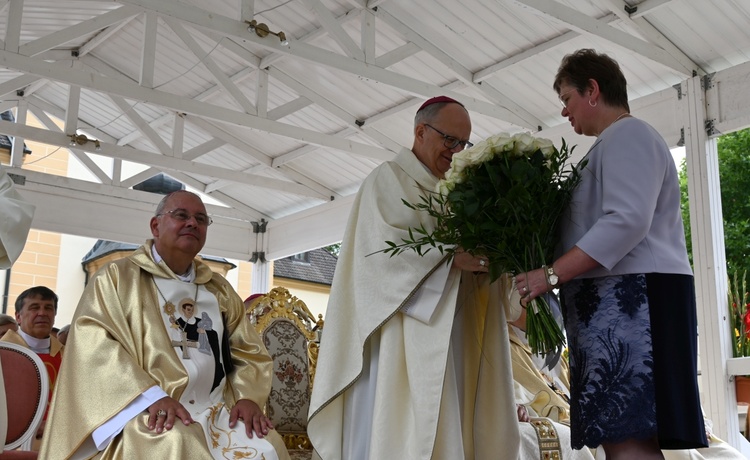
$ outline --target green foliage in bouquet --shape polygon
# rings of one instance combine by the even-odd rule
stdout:
[[[551,262],[559,240],[559,225],[574,188],[580,181],[580,171],[586,163],[568,164],[574,150],[563,141],[559,150],[548,140],[523,133],[512,136],[501,134],[488,138],[471,148],[455,154],[445,179],[439,181],[436,192],[423,196],[420,203],[403,202],[412,209],[425,212],[436,219],[435,230],[429,231],[423,226],[409,229],[409,237],[398,242],[386,241],[388,247],[382,251],[393,256],[408,250],[413,250],[422,255],[434,248],[443,253],[454,253],[457,249],[488,257],[490,278],[493,282],[505,272],[519,273]],[[564,335],[553,318],[545,301],[539,297],[529,304],[527,311],[527,335],[533,352],[542,354],[563,349]]]

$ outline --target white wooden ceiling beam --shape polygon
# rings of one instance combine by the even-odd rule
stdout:
[[[186,118],[189,123],[199,128],[211,136],[222,140],[233,146],[242,152],[248,154],[255,160],[266,166],[270,166],[272,161],[271,157],[262,152],[253,146],[233,135],[216,125],[199,117],[187,116]]]
[[[43,88],[49,84],[49,81],[45,79],[39,79],[23,89],[24,97],[29,97],[39,90]]]
[[[284,165],[276,169],[299,183],[304,185],[320,193],[328,196],[330,200],[342,198],[342,195],[327,187],[319,182],[314,180],[305,174],[294,168],[287,165]]]
[[[68,148],[74,156],[76,156],[91,174],[98,178],[101,183],[111,183],[112,179],[89,157],[82,150],[68,147]],[[50,131],[54,132],[63,133],[62,129],[42,110],[32,106],[31,110],[35,117]]]
[[[137,15],[132,16],[106,28],[94,36],[78,49],[78,58],[82,58],[94,50],[98,46],[103,43],[116,33],[123,27],[131,22]]]
[[[120,181],[120,187],[127,188],[131,188],[136,185],[149,179],[163,172],[157,168],[151,167],[136,174]]]
[[[388,136],[373,128],[366,125],[359,127],[351,126],[356,124],[357,117],[329,100],[322,95],[320,90],[312,88],[313,82],[304,83],[275,67],[268,70],[270,75],[297,93],[309,99],[318,106],[354,129],[359,131],[366,135],[384,147],[394,152],[398,152],[403,147],[394,141]]]
[[[184,115],[179,113],[174,113],[173,116],[174,120],[173,124],[172,137],[172,156],[176,158],[182,159],[183,157],[184,140],[185,122]]]
[[[34,221],[35,229],[139,244],[151,236],[147,225],[162,197],[157,194],[92,183],[15,168],[8,171],[26,177],[26,183],[21,189],[25,199],[36,206]],[[252,239],[252,227],[250,222],[255,219],[229,208],[206,204],[207,211],[214,219],[214,223],[210,228],[202,253],[216,256],[247,260],[255,247],[250,247]]]
[[[513,2],[523,8],[534,10],[561,23],[568,27],[581,33],[596,36],[639,54],[653,61],[661,64],[683,75],[690,76],[693,69],[686,67],[666,51],[661,48],[608,25],[579,12],[572,8],[554,1],[546,0],[513,0]]]
[[[473,82],[473,73],[446,52],[438,45],[442,41],[421,24],[413,24],[421,30],[416,30],[399,19],[408,15],[393,3],[385,7],[380,7],[375,14],[381,20],[402,35],[406,41],[412,42],[443,64],[462,81],[486,96],[506,112],[504,119],[520,127],[535,129],[539,126],[546,127],[545,123],[505,95],[486,84],[482,85]]]
[[[421,48],[412,42],[408,42],[376,58],[375,63],[376,66],[386,69],[391,66],[408,58],[421,51]]]
[[[10,93],[14,93],[13,97],[17,91],[24,88],[29,85],[41,79],[37,76],[24,74],[17,77],[15,77],[0,84],[0,99],[6,99]]]
[[[261,68],[269,67],[290,54],[286,53],[273,53],[264,57],[263,57],[258,66]],[[327,33],[326,29],[322,27],[319,27],[300,37],[298,37],[294,40],[301,42],[311,42]],[[342,15],[336,18],[337,23],[342,26],[349,21],[359,18],[362,12],[362,8],[356,8],[348,11]],[[234,42],[234,37],[229,39]]]
[[[259,57],[249,50],[241,46],[230,37],[216,33],[214,31],[202,29],[195,29],[197,33],[199,33],[220,44],[220,46],[234,54],[244,62],[248,64],[251,71],[260,68],[261,58]]]
[[[120,146],[128,145],[129,144],[136,140],[143,138],[143,133],[138,129],[136,129],[117,140],[116,144]],[[151,128],[155,130],[173,121],[174,119],[174,111],[163,115],[156,119],[148,123]]]
[[[129,147],[121,147],[107,143],[101,143],[100,150],[97,154],[111,158],[118,158],[171,171],[178,171],[201,176],[227,179],[245,185],[249,185],[272,189],[281,192],[327,200],[329,196],[322,196],[306,187],[293,182],[278,180],[256,175],[249,175],[236,171],[201,163],[177,159],[144,151]],[[0,132],[9,135],[18,136],[48,144],[67,148],[70,139],[65,135],[54,133],[46,130],[0,120]]]
[[[473,79],[475,83],[479,83],[491,77],[495,74],[503,70],[546,51],[552,49],[573,39],[580,36],[579,32],[569,31],[563,34],[546,41],[536,46],[527,49],[500,61],[474,73]],[[615,15],[611,14],[606,17],[612,20],[616,19]]]
[[[414,110],[425,100],[420,97],[416,97],[403,102],[372,116],[365,119],[366,125],[373,125],[382,120],[408,109]],[[312,145],[308,145],[278,156],[274,158],[272,166],[279,169],[284,168],[286,164],[294,161],[299,158],[317,151],[320,147]],[[348,137],[359,132],[356,128],[348,126],[334,135],[341,137]],[[461,88],[466,85],[462,82],[457,80],[442,87],[442,90],[451,91]]]
[[[278,53],[288,54],[309,61],[388,85],[405,92],[426,97],[432,97],[440,88],[435,85],[367,64],[363,62],[333,53],[297,40],[290,41],[288,46],[282,47],[277,40],[265,40],[248,31],[244,23],[174,0],[117,0],[121,3],[126,3],[152,9],[163,15],[167,15],[191,24],[199,28],[207,29],[224,36],[231,36]],[[483,101],[460,94],[445,94],[462,101],[467,109],[505,121],[508,114],[506,109],[499,108],[496,104]],[[11,59],[0,54],[0,64]],[[21,63],[14,62],[15,68],[21,68]],[[248,121],[238,120],[242,124],[253,124]],[[261,60],[261,67],[268,66]],[[339,148],[332,145],[325,145],[332,148]],[[186,112],[193,112],[189,110],[182,110]],[[312,143],[317,142],[306,140]],[[383,155],[378,153],[378,157]]]
[[[255,0],[240,0],[240,20],[244,22],[248,22],[252,20],[254,16],[255,6]]]
[[[257,115],[264,118],[267,118],[268,108],[268,72],[264,68],[258,71],[256,83],[256,103]]]
[[[364,61],[369,64],[374,64],[376,61],[376,36],[377,32],[376,23],[376,18],[371,10],[364,10],[361,20],[361,47],[364,53]]]
[[[22,23],[24,0],[10,0],[6,24],[6,28],[3,46],[4,49],[10,52],[18,52],[20,44],[20,36]]]
[[[14,109],[17,105],[19,100],[15,99],[9,100],[5,99],[7,100],[1,100],[0,103],[0,113],[6,112],[6,111]]]
[[[328,195],[332,199],[339,198],[342,196],[329,188],[314,180],[294,169],[287,166],[281,166],[275,170],[280,171],[285,175],[295,181],[312,189],[323,195]],[[205,193],[213,193],[225,187],[232,185],[229,181],[223,180],[218,180],[206,185]],[[261,165],[256,165],[242,171],[249,174],[254,174],[266,168]]]
[[[262,218],[269,220],[269,216],[247,205],[247,204],[237,200],[221,192],[211,192],[206,190],[206,184],[186,174],[178,172],[172,172],[168,174],[177,180],[221,202],[227,206],[241,213],[243,219],[254,220],[259,220]]]
[[[341,241],[355,195],[355,193],[346,197],[325,203],[294,214],[270,221],[268,225],[266,238],[268,247],[265,255],[270,261]]]
[[[122,170],[122,160],[118,159],[114,159],[112,163],[112,179],[111,184],[114,186],[120,186],[121,182]]]
[[[242,171],[245,173],[251,173],[271,167],[272,159],[268,156],[259,151],[254,147],[220,128],[204,120],[194,117],[190,117],[188,121],[215,138],[224,141],[228,143],[244,153],[248,153],[254,156],[258,154],[257,160],[261,161],[260,165],[255,165]],[[313,180],[291,169],[285,169],[281,171],[294,181],[306,186],[323,196],[339,196],[334,191]],[[206,192],[214,192],[231,184],[226,180],[218,180],[206,185]]]
[[[388,118],[405,110],[409,110],[416,114],[416,110],[425,100],[421,97],[412,97],[403,102],[399,103],[365,119],[366,123],[372,125]],[[441,87],[440,88],[441,93],[448,91],[452,92],[460,89],[466,86],[461,80],[455,80]]]
[[[36,96],[29,97],[29,103],[42,111],[46,112],[60,120],[65,120],[66,116],[66,110],[55,105]],[[98,139],[105,142],[114,143],[116,139],[79,118],[77,121],[78,130],[84,131]]]
[[[636,18],[631,18],[629,14],[624,10],[627,5],[623,0],[601,0],[604,4],[607,7],[624,23],[637,30],[648,40],[666,51],[679,61],[686,67],[696,70],[701,75],[705,75],[706,72],[691,58],[676,46],[662,33],[646,19],[642,17]]]
[[[675,1],[676,0],[644,0],[636,6],[637,9],[635,13],[631,15],[631,18],[635,18],[644,16],[651,13]]]
[[[78,128],[78,124],[80,100],[81,87],[77,85],[71,84],[69,87],[68,98],[64,120],[65,121],[64,128],[65,135],[75,135]]]
[[[19,53],[28,56],[34,56],[45,51],[62,46],[69,42],[103,29],[112,25],[131,18],[140,13],[143,9],[128,5],[123,5],[117,9],[101,14],[77,24],[54,32],[20,46]]]
[[[304,97],[299,97],[268,111],[267,118],[273,120],[279,120],[312,104],[312,101]]]
[[[246,113],[253,114],[257,113],[256,109],[253,105],[223,71],[219,67],[206,51],[204,51],[188,31],[177,21],[167,17],[162,18],[182,41],[187,47],[214,77],[216,81],[233,99]]]
[[[272,164],[275,169],[279,167],[295,160],[303,156],[318,150],[319,146],[307,145],[275,157]],[[359,132],[352,127],[347,126],[347,127],[335,133],[336,137],[347,137]]]
[[[184,160],[192,161],[204,155],[221,147],[227,143],[226,141],[221,139],[215,138],[211,138],[211,139],[184,152],[182,156]]]
[[[136,84],[110,78],[97,73],[73,69],[63,71],[56,66],[30,58],[0,50],[0,65],[31,73],[42,77],[67,83],[85,85],[90,89],[139,101],[144,101],[177,111],[217,120],[244,127],[249,127],[273,134],[296,139],[302,142],[315,144],[355,154],[377,158],[390,158],[391,153],[380,148],[339,138],[311,130],[265,119],[252,115],[209,104],[157,90],[140,87]],[[473,103],[467,98],[458,96],[469,108]],[[492,105],[487,103],[482,103],[483,107]],[[423,85],[429,87],[435,85]]]
[[[68,149],[82,164],[82,165],[98,179],[100,183],[105,184],[112,184],[112,178],[108,175],[88,156],[86,152],[80,149],[73,147],[68,147]]]
[[[171,148],[164,140],[135,110],[124,98],[118,96],[110,95],[109,97],[120,110],[136,127],[151,144],[163,155],[170,156],[171,154]]]
[[[306,4],[315,14],[323,27],[331,37],[341,48],[347,56],[359,61],[364,61],[364,53],[353,40],[339,24],[329,9],[324,6],[320,0],[303,0]]]
[[[137,129],[125,135],[117,141],[117,145],[126,145],[142,137],[142,133]],[[203,101],[211,97],[221,90],[220,85],[215,85],[193,98],[196,100]],[[154,129],[156,129],[171,121],[172,121],[172,114],[168,113],[150,122],[149,125]],[[249,77],[254,70],[254,69],[247,68],[238,72],[230,78],[235,84]]]
[[[154,77],[156,53],[158,17],[154,12],[148,11],[145,12],[141,60],[139,84],[147,88],[154,88]]]

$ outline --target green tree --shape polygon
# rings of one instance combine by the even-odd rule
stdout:
[[[750,259],[747,255],[750,251],[750,128],[721,136],[718,141],[719,173],[720,177],[722,209],[724,228],[725,247],[728,273],[750,271]],[[684,160],[680,169],[681,205],[688,247],[692,263],[691,236],[689,224],[689,208],[688,201],[686,164]]]
[[[338,257],[340,252],[341,244],[342,243],[336,243],[334,244],[329,246],[325,246],[324,249],[330,253]]]

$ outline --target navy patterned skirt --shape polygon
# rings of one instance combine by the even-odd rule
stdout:
[[[660,274],[633,274],[576,280],[566,283],[560,291],[569,346],[571,395],[571,443],[573,448],[596,447],[604,443],[617,443],[630,439],[648,439],[657,436],[661,449],[681,449],[705,447],[707,443],[697,385],[697,325],[693,277],[688,275]]]

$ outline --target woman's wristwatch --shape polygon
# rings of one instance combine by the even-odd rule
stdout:
[[[557,288],[559,284],[559,278],[557,274],[556,274],[552,265],[549,266],[543,265],[542,268],[544,270],[548,284],[554,288]]]

